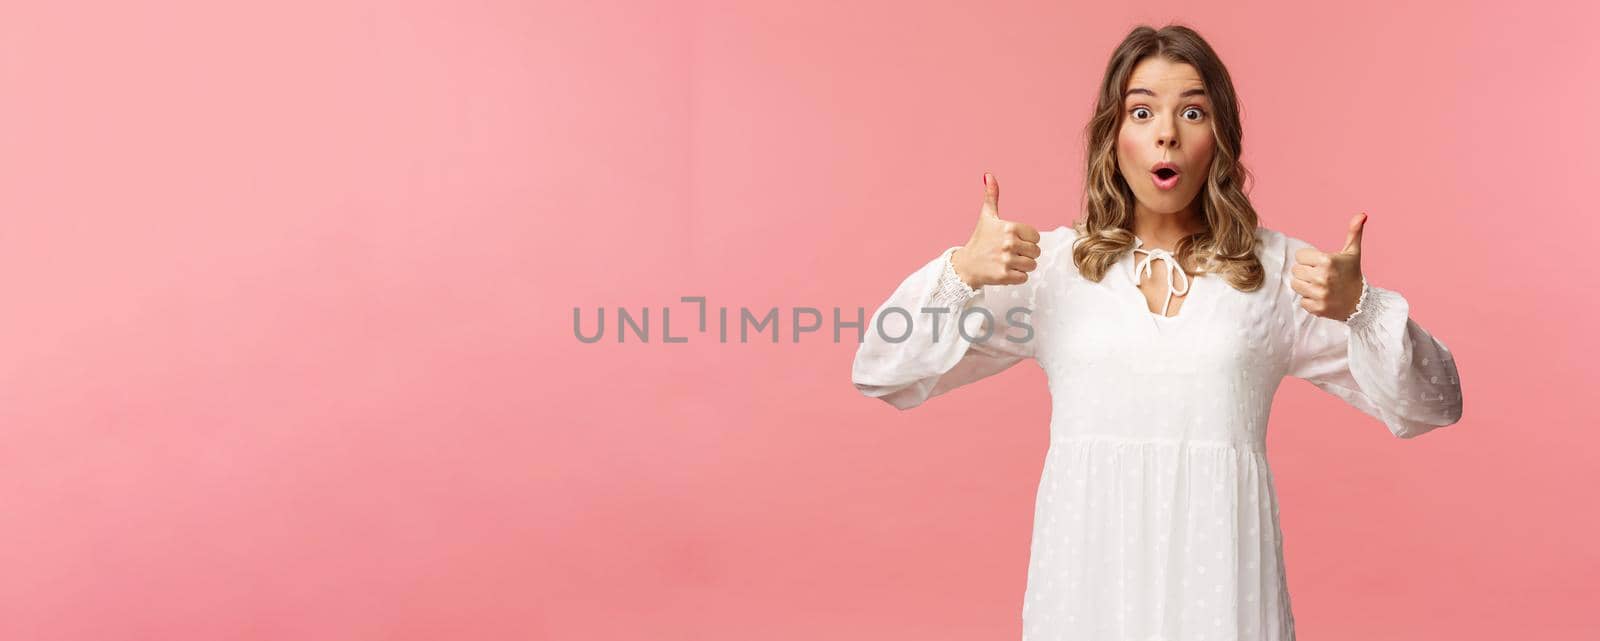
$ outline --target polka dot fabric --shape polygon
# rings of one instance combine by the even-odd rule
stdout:
[[[1257,251],[1267,275],[1261,289],[1241,293],[1214,276],[1192,277],[1182,306],[1172,318],[1152,313],[1137,286],[1134,253],[1129,251],[1097,284],[1078,275],[1070,256],[1075,231],[1065,225],[1042,234],[1040,266],[1025,284],[970,289],[949,286],[951,247],[905,279],[873,316],[852,366],[857,390],[903,410],[1029,359],[1046,371],[1052,397],[1051,438],[1036,498],[1030,563],[1022,612],[1024,641],[1290,641],[1295,637],[1274,485],[1265,450],[1266,429],[1273,396],[1284,377],[1301,378],[1382,423],[1395,436],[1408,439],[1460,420],[1462,405],[1457,372],[1451,352],[1409,317],[1409,305],[1400,294],[1368,284],[1360,313],[1347,322],[1311,315],[1289,285],[1295,251],[1309,244],[1268,228],[1256,229]],[[897,306],[911,315],[882,313]]]

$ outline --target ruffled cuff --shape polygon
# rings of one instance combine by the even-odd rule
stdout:
[[[1385,314],[1389,310],[1406,304],[1397,292],[1370,285],[1363,274],[1363,289],[1357,304],[1357,309],[1346,321],[1352,333],[1369,333]]]
[[[1370,291],[1370,287],[1364,274],[1362,276],[1362,283],[1363,287],[1357,302],[1355,310],[1344,321],[1348,323],[1352,322],[1360,316],[1365,308],[1365,303]]]
[[[942,254],[941,259],[943,266],[935,291],[932,298],[934,304],[940,306],[961,308],[982,292],[981,287],[976,289],[969,287],[960,279],[955,270],[952,259],[954,252],[960,247],[951,247]]]

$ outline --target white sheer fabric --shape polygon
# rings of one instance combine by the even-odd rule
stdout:
[[[1078,275],[1070,256],[1074,230],[1064,226],[1042,234],[1040,266],[1025,284],[972,289],[951,285],[950,248],[908,276],[871,318],[853,364],[853,383],[863,393],[904,409],[1032,358],[1046,372],[1053,401],[1049,445],[1037,495],[1026,594],[1021,610],[1025,641],[1290,641],[1295,635],[1282,553],[1276,494],[1265,450],[1266,423],[1275,391],[1285,376],[1300,377],[1379,421],[1395,436],[1407,439],[1460,420],[1463,399],[1450,350],[1409,317],[1409,304],[1399,293],[1367,285],[1360,312],[1346,322],[1318,317],[1302,309],[1290,283],[1295,251],[1308,243],[1259,227],[1256,247],[1267,276],[1261,289],[1244,293],[1207,274],[1185,282],[1186,300],[1173,318],[1150,312],[1134,271],[1148,264],[1130,251],[1098,284]],[[955,315],[971,309],[958,328]],[[908,312],[883,314],[893,306]]]

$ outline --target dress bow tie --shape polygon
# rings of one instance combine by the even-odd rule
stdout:
[[[1173,294],[1181,295],[1186,294],[1189,288],[1189,281],[1187,275],[1178,264],[1176,257],[1168,250],[1159,248],[1151,250],[1140,248],[1142,241],[1136,238],[1135,254],[1144,253],[1145,257],[1137,262],[1134,271],[1134,282],[1137,287],[1142,277],[1152,273],[1152,263],[1157,260],[1166,261],[1168,272],[1168,290],[1161,314],[1165,317]],[[1174,285],[1178,280],[1182,280],[1182,287],[1178,288]]]

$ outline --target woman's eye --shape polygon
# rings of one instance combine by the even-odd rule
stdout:
[[[1189,108],[1183,112],[1186,119],[1194,121],[1204,118],[1205,112],[1198,108]],[[1128,112],[1136,119],[1143,119],[1151,117],[1151,113],[1149,109],[1144,107],[1137,107]]]

